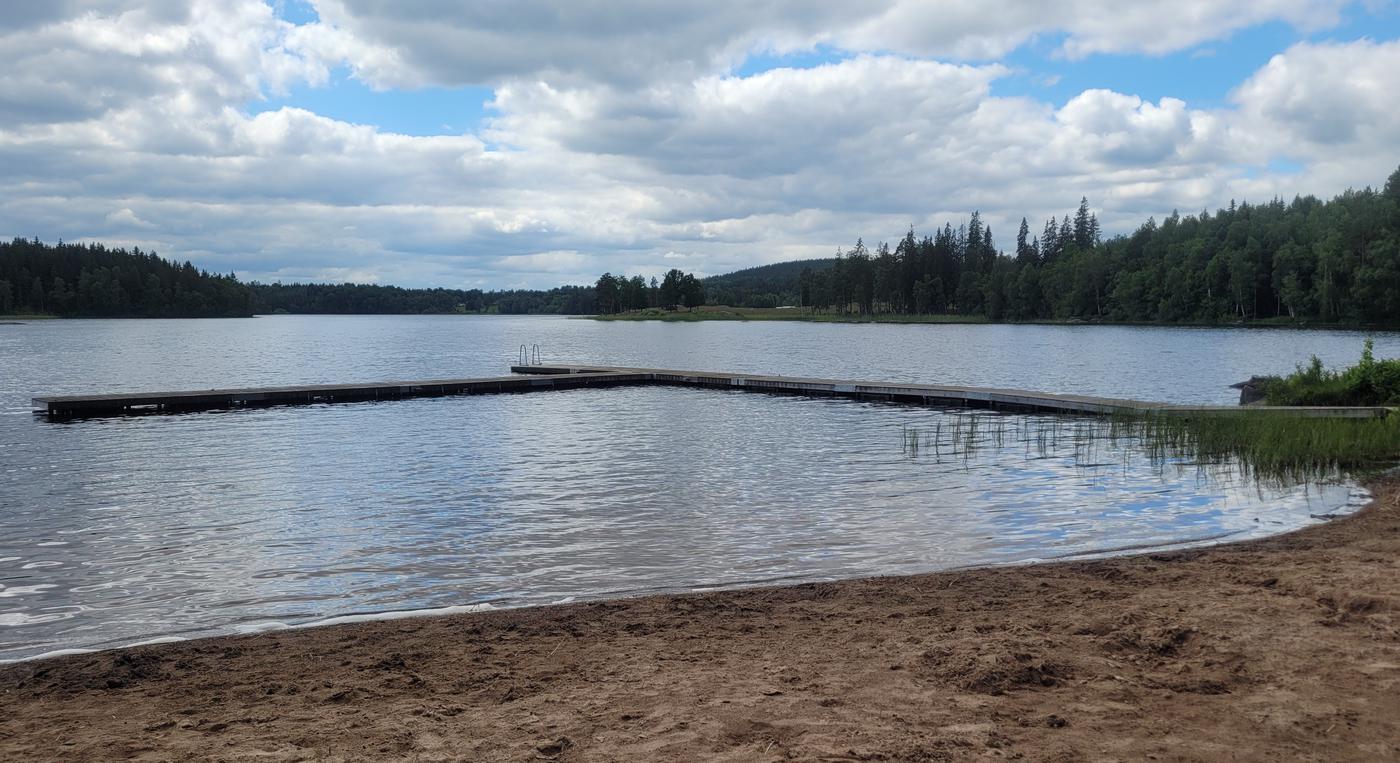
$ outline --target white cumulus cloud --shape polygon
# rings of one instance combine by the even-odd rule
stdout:
[[[1223,107],[1203,108],[1183,99],[1091,88],[1061,103],[996,95],[995,84],[1011,70],[996,58],[1038,36],[1055,35],[1061,56],[1087,56],[1099,51],[1158,53],[1225,38],[1244,26],[1273,19],[1310,29],[1335,23],[1341,4],[1275,0],[1225,10],[1193,0],[1128,7],[1079,0],[1050,15],[1033,3],[773,2],[586,4],[413,2],[317,0],[320,22],[293,26],[257,0],[161,2],[71,1],[0,6],[0,235],[135,244],[215,270],[264,279],[350,279],[412,285],[497,286],[588,280],[605,270],[653,275],[679,264],[704,274],[832,252],[836,246],[896,238],[912,225],[922,232],[980,209],[1004,247],[1024,213],[1035,227],[1089,197],[1109,231],[1127,231],[1150,215],[1302,192],[1325,194],[1383,180],[1400,160],[1400,125],[1390,100],[1400,86],[1400,41],[1304,42],[1281,52],[1237,86]],[[468,135],[408,136],[291,107],[256,113],[249,105],[298,83],[315,86],[340,65],[376,87],[488,83],[495,93],[487,122]],[[739,74],[738,64],[755,51],[805,51],[817,44],[844,52],[828,64]],[[1279,158],[1294,172],[1269,170]]]

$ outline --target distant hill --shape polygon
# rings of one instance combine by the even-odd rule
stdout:
[[[808,268],[815,272],[831,269],[835,261],[833,257],[784,262],[744,269],[703,279],[708,304],[742,307],[775,307],[783,305],[797,305],[799,301],[799,278],[802,271]]]

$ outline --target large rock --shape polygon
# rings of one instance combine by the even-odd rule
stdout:
[[[1265,377],[1253,376],[1245,381],[1231,385],[1231,387],[1240,390],[1239,405],[1245,405],[1260,404],[1265,400],[1268,385],[1277,379],[1274,377]]]

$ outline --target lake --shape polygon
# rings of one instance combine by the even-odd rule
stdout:
[[[1155,464],[1136,443],[1090,433],[1075,419],[687,389],[629,388],[279,408],[52,422],[30,412],[32,395],[503,375],[523,344],[541,346],[543,360],[1018,388],[1188,403],[1233,403],[1231,384],[1253,374],[1286,372],[1315,353],[1331,366],[1355,362],[1366,334],[1360,332],[1071,326],[925,326],[782,323],[617,323],[547,317],[282,317],[246,320],[54,321],[0,326],[0,659],[174,637],[250,631],[362,613],[472,606],[517,606],[602,596],[936,570],[1254,537],[1301,526],[1364,502],[1354,484],[1259,485],[1231,465]],[[1400,334],[1375,334],[1379,356],[1400,356]],[[912,430],[924,445],[916,454],[906,446]],[[971,448],[950,434],[975,430]]]

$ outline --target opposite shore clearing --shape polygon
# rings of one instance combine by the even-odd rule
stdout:
[[[176,759],[655,760],[1232,759],[1380,760],[1400,757],[1400,477],[1374,482],[1375,501],[1356,515],[1275,538],[1203,549],[1099,560],[647,598],[338,626],[148,646],[0,667],[0,759]]]

